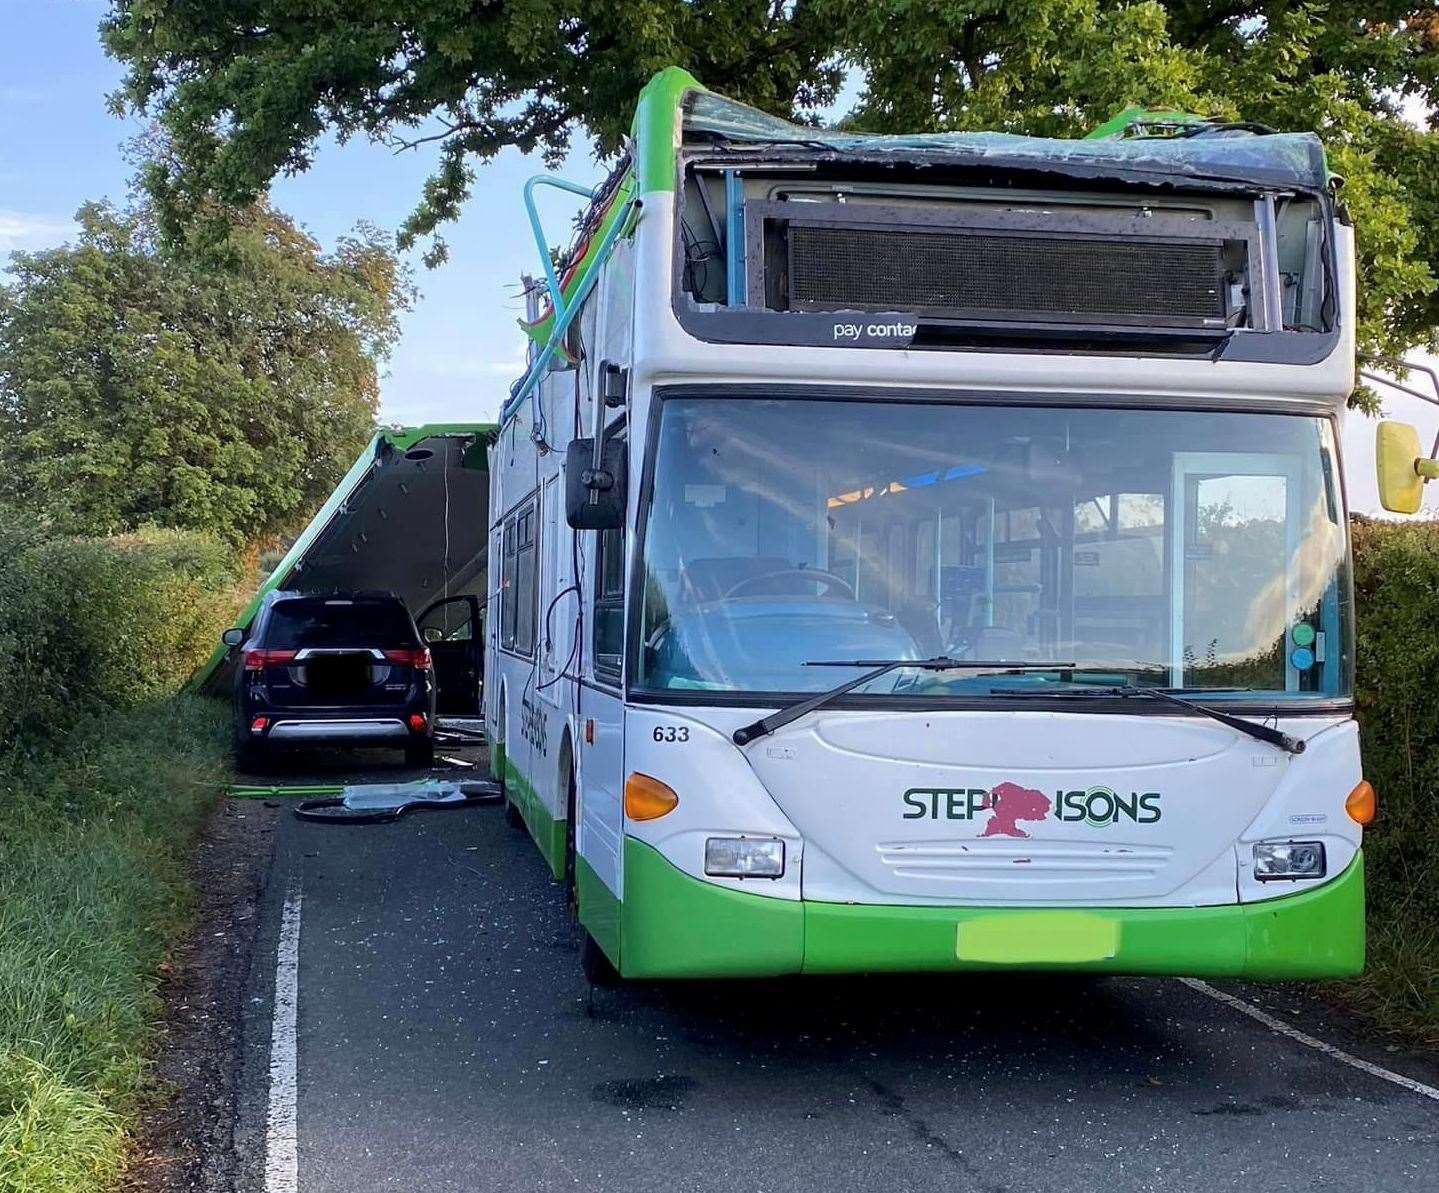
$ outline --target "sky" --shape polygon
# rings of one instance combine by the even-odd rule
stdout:
[[[143,129],[138,121],[111,116],[104,99],[120,83],[121,67],[104,55],[95,30],[107,7],[99,0],[0,0],[0,258],[13,249],[38,249],[62,243],[74,232],[71,217],[82,202],[98,199],[126,202],[132,177],[123,146]],[[538,272],[539,261],[520,196],[524,180],[545,168],[535,159],[510,150],[478,169],[474,192],[459,221],[443,229],[451,260],[439,269],[426,270],[416,256],[413,262],[421,298],[404,319],[402,338],[382,373],[382,422],[491,421],[523,361],[524,343],[515,321],[524,311],[517,280],[523,271]],[[310,171],[275,182],[271,197],[327,248],[362,219],[393,230],[410,211],[438,157],[434,145],[401,154],[364,141],[320,146]],[[1373,421],[1356,414],[1348,420],[1343,443],[1350,507],[1365,513],[1378,509],[1373,473]],[[1439,409],[1397,394],[1385,394],[1387,415],[1415,423],[1427,445],[1439,429]],[[542,192],[550,240],[565,243],[575,203],[553,192]],[[578,146],[560,173],[590,186],[604,173],[586,146]],[[1439,508],[1439,486],[1432,486],[1426,507]]]
[[[74,232],[71,217],[83,201],[106,198],[122,204],[130,194],[131,172],[123,145],[143,130],[143,123],[110,115],[104,100],[121,82],[122,67],[104,54],[95,31],[108,6],[96,0],[0,0],[0,258],[13,249],[37,249],[61,243]],[[412,263],[421,298],[404,320],[402,340],[383,369],[381,420],[402,423],[493,420],[511,380],[521,371],[525,348],[516,321],[524,312],[517,281],[523,271],[539,272],[539,258],[522,206],[521,189],[528,176],[545,171],[540,160],[511,151],[479,169],[475,190],[460,220],[444,229],[451,261],[437,270],[426,270],[415,253]],[[321,146],[309,172],[274,183],[272,200],[328,248],[362,219],[392,230],[410,213],[437,158],[435,145],[401,154],[361,140]],[[552,242],[565,243],[576,203],[551,192],[542,205]],[[561,173],[588,186],[598,182],[604,173],[585,146],[573,153]]]

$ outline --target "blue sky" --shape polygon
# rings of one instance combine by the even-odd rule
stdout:
[[[121,69],[101,51],[95,30],[107,6],[99,0],[0,0],[0,258],[10,249],[34,249],[62,243],[73,230],[70,218],[83,201],[94,199],[126,200],[131,180],[122,147],[142,126],[109,115],[104,98],[119,82]],[[523,358],[517,278],[539,264],[519,194],[525,178],[544,169],[540,161],[509,151],[479,169],[475,192],[458,223],[445,229],[452,259],[437,271],[415,264],[421,299],[404,321],[404,334],[382,377],[383,422],[479,421],[493,418]],[[434,146],[397,156],[383,147],[356,141],[343,147],[326,143],[308,173],[275,182],[272,197],[327,247],[362,218],[392,229],[408,214],[435,159]],[[1367,511],[1375,509],[1372,421],[1357,415],[1349,420],[1344,442],[1351,508]],[[1387,413],[1417,423],[1427,442],[1439,420],[1439,411],[1414,400],[1386,394]],[[562,241],[575,204],[558,197],[545,200],[552,241]],[[578,182],[594,183],[602,174],[586,147],[579,147],[563,171]]]
[[[73,232],[71,217],[82,201],[105,198],[124,203],[131,184],[122,146],[143,128],[137,121],[115,119],[106,109],[104,97],[118,85],[122,69],[104,54],[95,31],[107,7],[96,0],[0,0],[0,258],[9,250],[41,248],[60,243]],[[486,420],[495,415],[509,383],[522,367],[523,338],[514,322],[522,312],[517,283],[521,271],[538,269],[538,260],[519,194],[525,178],[544,169],[539,160],[510,151],[480,169],[475,192],[460,221],[444,230],[452,255],[447,266],[430,271],[414,260],[421,300],[405,320],[403,339],[388,362],[382,382],[382,421],[399,422]],[[362,218],[392,230],[409,213],[436,158],[433,146],[399,156],[382,147],[356,140],[345,146],[325,144],[307,174],[276,181],[272,199],[327,247]],[[585,146],[573,153],[563,173],[579,182],[597,182],[603,172]],[[555,197],[546,209],[552,240],[563,243],[574,204]]]

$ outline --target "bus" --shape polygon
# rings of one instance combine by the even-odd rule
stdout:
[[[973,133],[880,136],[797,126],[721,96],[672,67],[643,89],[622,160],[596,189],[540,176],[524,191],[544,276],[528,283],[528,368],[509,393],[491,459],[485,719],[511,822],[528,830],[578,915],[591,980],[1033,970],[1285,979],[1353,976],[1364,961],[1363,833],[1376,799],[1363,777],[1353,700],[1354,614],[1339,429],[1355,377],[1354,243],[1318,138],[1172,113],[1129,110],[1082,140]],[[553,264],[537,198],[549,186],[583,199],[572,244]]]

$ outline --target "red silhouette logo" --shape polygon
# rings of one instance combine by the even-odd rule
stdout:
[[[1042,821],[1051,813],[1051,800],[1041,791],[1024,788],[1012,782],[1005,782],[994,788],[982,807],[993,810],[993,814],[980,837],[1001,836],[1028,838],[1030,834],[1019,827],[1018,821]]]

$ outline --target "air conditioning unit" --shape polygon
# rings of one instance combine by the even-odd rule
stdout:
[[[752,303],[761,294],[765,308],[778,311],[902,311],[932,322],[1020,326],[1222,330],[1255,327],[1263,318],[1261,248],[1257,225],[1121,211],[1108,215],[1057,209],[1027,213],[905,204],[751,201],[745,205],[747,280]]]

